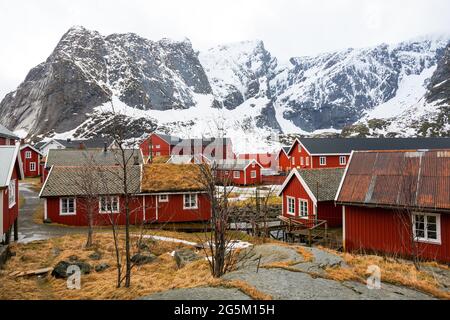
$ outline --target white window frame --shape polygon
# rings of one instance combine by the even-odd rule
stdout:
[[[300,157],[300,165],[303,166],[304,166],[304,157]]]
[[[339,159],[339,164],[342,165],[346,165],[347,163],[347,161],[346,156],[340,156]]]
[[[160,145],[156,145],[155,147],[156,149],[160,149],[162,147]]]
[[[99,213],[102,214],[116,214],[120,213],[120,197],[118,196],[103,196],[99,197]],[[102,207],[102,200],[108,200],[108,197],[110,203],[111,209],[108,208],[107,207],[105,211]],[[117,207],[115,208],[112,207],[113,201],[111,200],[115,199],[117,204]],[[106,203],[106,206],[108,206],[108,203]]]
[[[15,179],[11,179],[9,184],[8,187],[8,204],[9,208],[11,208],[15,206],[17,202],[16,187],[16,181]]]
[[[229,176],[227,175],[229,175],[229,171],[225,171],[225,175]]]
[[[327,164],[326,158],[325,156],[321,156],[319,159],[319,162],[320,166],[326,166]]]
[[[256,179],[257,177],[257,171],[256,170],[252,170],[251,173],[251,177],[252,179]]]
[[[159,151],[155,153],[155,156],[161,156],[161,151],[160,153]]]
[[[36,170],[36,162],[30,162],[30,169],[29,167],[30,171],[31,171],[35,172]]]
[[[308,219],[309,217],[309,203],[307,199],[300,199],[302,198],[298,199],[299,211],[299,217],[304,219]],[[303,204],[305,204],[306,202],[306,215],[304,215],[302,214],[303,210]]]
[[[72,216],[76,215],[76,198],[74,197],[63,197],[61,198],[60,199],[60,216]],[[70,201],[68,200],[73,200],[73,211],[69,211],[69,206],[67,201],[66,206],[66,212],[63,212],[63,201],[65,200]]]
[[[441,244],[441,223],[440,214],[431,213],[419,212],[414,212],[413,211],[412,216],[413,236],[415,241],[418,242],[428,243],[435,244]],[[428,236],[428,229],[427,227],[428,223],[428,219],[429,215],[436,218],[436,235],[437,239],[429,239]],[[424,237],[417,237],[416,234],[416,215],[424,216]]]
[[[309,166],[309,157],[306,157],[306,166]]]
[[[183,197],[183,209],[186,210],[193,210],[198,209],[198,194],[184,194]],[[193,196],[195,200],[195,205],[192,206],[191,204],[192,204],[190,200],[189,202],[189,206],[186,206],[187,202],[187,197],[189,197],[191,201]]]
[[[291,165],[295,166],[295,157],[292,157],[291,160]]]
[[[240,176],[241,172],[239,171],[233,171],[233,178],[236,179],[240,179],[241,175]]]
[[[25,158],[27,159],[31,159],[32,158],[32,154],[31,151],[26,151],[25,154]]]
[[[298,145],[298,152],[302,152],[302,148],[300,142]]]
[[[167,194],[162,194],[158,196],[158,201],[164,203],[170,202],[169,201],[169,195]]]
[[[296,216],[296,199],[293,197],[287,196],[286,199],[287,207],[287,211],[286,209],[287,214],[292,216]],[[291,205],[293,202],[293,211],[289,210],[291,209]]]

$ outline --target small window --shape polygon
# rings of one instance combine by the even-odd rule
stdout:
[[[236,179],[239,179],[240,177],[240,171],[234,171],[233,173],[233,177]]]
[[[229,176],[227,175],[229,175],[229,171],[225,171],[225,175]]]
[[[104,196],[105,197],[100,197],[100,203],[99,205],[100,209],[100,213],[118,213],[120,212],[119,205],[119,197],[117,196],[112,196],[108,197]]]
[[[30,171],[36,171],[36,163],[35,162],[31,162],[30,165]]]
[[[11,180],[8,186],[8,200],[9,208],[12,208],[16,203],[16,180]]]
[[[291,161],[292,165],[295,165],[295,158],[293,157],[292,156]]]
[[[60,201],[60,215],[75,215],[76,213],[76,203],[75,198],[61,198]]]
[[[198,201],[197,194],[185,194],[184,197],[184,209],[197,209],[198,207]]]
[[[26,151],[25,154],[25,158],[27,159],[31,159],[32,155],[31,151]]]
[[[252,170],[251,173],[251,178],[254,179],[257,177],[257,173],[256,170]]]
[[[321,166],[325,166],[326,164],[326,157],[320,157],[320,164]]]
[[[346,158],[345,156],[341,156],[340,155],[339,160],[340,165],[346,165]]]
[[[161,156],[161,153],[160,152],[156,152],[156,156]]]
[[[159,195],[159,202],[168,202],[169,198],[170,197],[166,194],[162,194],[164,195]]]
[[[302,152],[302,149],[300,144],[298,144],[298,152]]]
[[[306,157],[306,166],[309,166],[309,157]]]
[[[304,157],[301,157],[300,160],[300,165],[303,166],[304,166]]]
[[[155,147],[156,149],[160,149],[160,145],[156,145]]]
[[[295,216],[295,198],[289,197],[287,197],[287,212],[290,216],[291,215]]]
[[[415,240],[421,242],[441,243],[440,228],[440,215],[436,214],[426,213],[414,213],[413,216],[413,232]]]
[[[300,216],[303,217],[307,218],[309,214],[308,213],[308,201],[303,199],[299,199],[299,202]]]

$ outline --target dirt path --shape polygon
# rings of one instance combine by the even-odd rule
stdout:
[[[86,232],[85,228],[75,228],[42,224],[36,223],[33,218],[33,214],[35,213],[39,206],[43,206],[43,200],[39,198],[39,192],[36,191],[30,183],[25,182],[20,184],[19,190],[25,201],[19,211],[19,218],[18,222],[19,226],[19,243],[26,243],[37,240],[41,240],[73,234],[82,233]]]

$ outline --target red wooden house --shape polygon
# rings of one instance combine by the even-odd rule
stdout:
[[[151,158],[155,158],[163,156],[182,155],[204,155],[209,158],[225,159],[234,157],[231,140],[227,138],[213,138],[191,139],[182,139],[178,137],[157,133],[153,133],[139,145],[144,158],[147,163]]]
[[[121,172],[119,166],[104,166],[100,168],[77,166],[53,166],[50,171],[39,196],[44,199],[44,221],[54,223],[75,226],[88,226],[88,217],[91,212],[94,225],[109,225],[113,223],[119,225],[125,224],[125,214],[123,190],[123,181],[119,179]],[[135,194],[130,201],[130,224],[141,224],[144,220],[143,197]],[[128,193],[140,193],[140,183],[141,165],[130,165],[128,173]]]
[[[325,168],[345,168],[347,164],[352,151],[383,150],[406,150],[429,149],[443,149],[450,148],[450,138],[344,138],[301,138],[295,140],[287,154],[289,158],[290,162],[288,167],[282,167],[283,171],[295,168],[302,169]]]
[[[310,223],[318,220],[327,221],[327,226],[333,228],[342,226],[342,207],[334,205],[334,200],[345,169],[335,168],[329,168],[327,169],[319,169],[301,170],[293,169],[285,181],[278,195],[282,197],[282,215],[288,218],[292,218],[300,222],[304,221]]]
[[[23,179],[22,165],[19,154],[19,145],[15,146],[0,146],[0,242],[9,243],[12,229],[14,225],[14,239],[18,240],[17,222],[19,210],[19,180]]]
[[[217,160],[214,165],[217,171],[218,178],[225,184],[230,185],[238,185],[243,186],[256,185],[260,185],[262,182],[262,177],[261,172],[262,166],[255,160],[245,160],[237,159],[233,160],[231,159],[229,160]]]
[[[348,251],[379,252],[395,256],[414,257],[450,263],[450,150],[441,150],[354,152],[336,198],[336,202],[343,206],[343,238],[344,248]]]
[[[3,145],[15,145],[18,140],[19,142],[19,137],[2,125],[0,123],[0,146]]]
[[[28,144],[20,146],[20,154],[22,162],[24,175],[25,178],[37,177],[41,175],[41,164],[42,156],[41,152],[36,149],[32,146]]]
[[[288,153],[290,149],[290,147],[282,147],[278,153],[276,159],[277,166],[277,170],[281,172],[289,172],[291,168],[290,162],[290,158],[288,155]]]
[[[211,217],[211,203],[203,185],[199,181],[201,173],[198,165],[192,164],[152,164],[143,166],[142,177],[141,190],[143,197],[145,212],[144,219],[148,222],[155,223],[208,221]]]

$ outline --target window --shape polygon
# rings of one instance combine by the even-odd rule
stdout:
[[[300,160],[300,165],[303,166],[304,166],[304,157],[301,157]]]
[[[185,194],[184,197],[184,204],[183,209],[197,209],[198,207],[198,203],[197,194]]]
[[[256,170],[252,170],[251,173],[251,178],[254,179],[257,177],[257,173]]]
[[[100,213],[118,213],[120,212],[119,205],[119,197],[117,196],[111,196],[109,197],[100,197],[100,203],[99,205],[100,209]]]
[[[227,175],[229,175],[229,171],[225,171],[225,175],[229,176]]]
[[[309,166],[309,157],[306,157],[306,166]]]
[[[413,231],[414,237],[416,241],[436,243],[441,243],[440,228],[440,215],[436,214],[426,213],[413,213]]]
[[[295,165],[295,158],[293,157],[292,156],[291,161],[292,165]]]
[[[160,149],[160,145],[156,145],[155,147],[156,149]]]
[[[321,166],[325,166],[326,164],[326,157],[320,157],[320,164]]]
[[[35,162],[31,162],[30,165],[30,171],[36,171],[36,163]]]
[[[295,216],[295,198],[289,197],[287,197],[287,212],[290,216],[291,215]]]
[[[12,208],[16,203],[16,180],[11,180],[8,186],[8,198],[9,208]]]
[[[162,194],[164,195],[159,195],[159,202],[168,202],[169,198],[170,197],[166,194]]]
[[[299,202],[300,216],[303,217],[307,218],[309,214],[308,213],[308,202],[307,200],[299,199]]]
[[[32,155],[31,151],[26,151],[25,154],[25,158],[27,159],[31,159]]]
[[[302,149],[300,144],[298,144],[298,152],[302,152]]]
[[[344,156],[340,156],[339,159],[339,164],[342,165],[346,165],[346,157]]]
[[[239,179],[240,177],[240,171],[234,171],[233,173],[233,177],[236,179]]]
[[[76,203],[75,198],[61,198],[60,201],[60,215],[75,215],[76,213]]]

